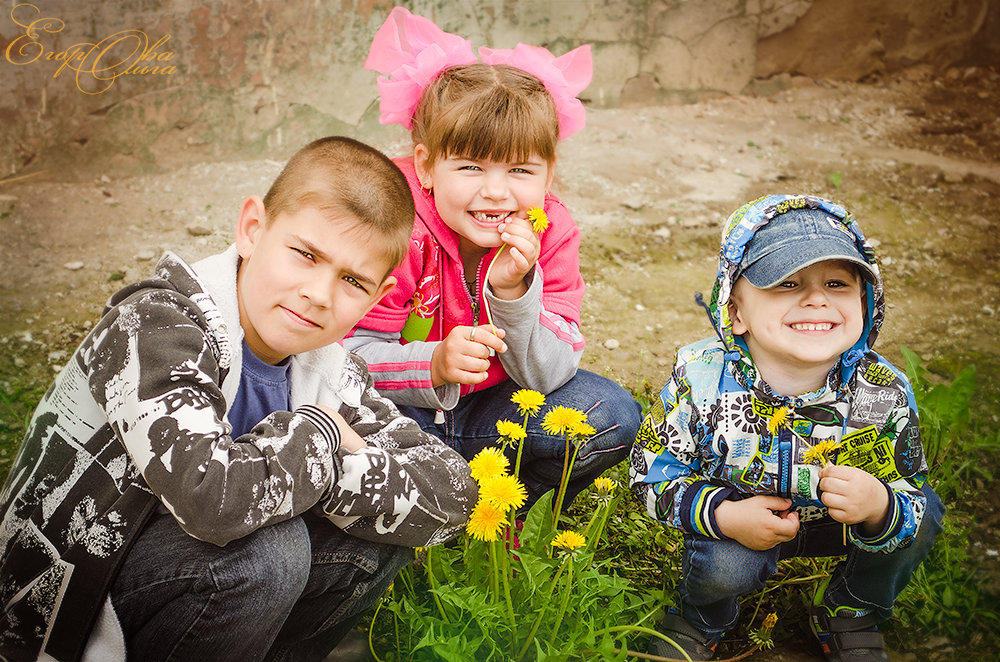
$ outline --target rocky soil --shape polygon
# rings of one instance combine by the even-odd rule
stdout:
[[[747,200],[766,193],[805,192],[836,199],[853,211],[881,255],[889,309],[878,349],[897,363],[904,343],[945,374],[969,362],[976,363],[982,388],[976,414],[996,418],[1000,353],[996,340],[1000,295],[1000,116],[1000,71],[980,68],[939,72],[918,67],[890,77],[850,83],[784,76],[755,84],[755,94],[714,99],[691,105],[590,111],[587,128],[562,145],[556,187],[583,230],[582,267],[588,286],[582,322],[588,341],[583,366],[612,376],[631,389],[658,388],[666,379],[676,347],[712,333],[703,311],[694,304],[695,291],[709,292],[715,274],[720,227],[727,214]],[[106,297],[124,283],[146,276],[164,249],[194,260],[227,246],[241,200],[250,194],[263,194],[282,164],[273,159],[233,162],[195,162],[157,175],[133,176],[101,171],[28,173],[0,185],[0,384],[8,395],[26,385],[44,388],[98,315]],[[999,572],[997,522],[989,521],[977,538],[984,557],[984,581],[996,583]],[[819,659],[805,648],[751,658],[785,661]],[[403,153],[406,140],[376,142],[389,154]],[[0,454],[0,474],[11,459]],[[185,162],[183,153],[164,161]],[[917,660],[912,652],[894,659]]]

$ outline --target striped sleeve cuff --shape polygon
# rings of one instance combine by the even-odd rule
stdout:
[[[341,441],[341,437],[339,429],[333,418],[319,407],[312,405],[304,405],[296,409],[295,413],[301,415],[315,425],[329,442],[331,447],[331,453],[335,453],[339,449]]]
[[[699,481],[686,489],[682,498],[679,511],[682,528],[693,533],[717,539],[724,539],[728,538],[719,529],[716,521],[715,510],[734,490],[727,487],[720,487],[707,482]]]
[[[899,535],[904,523],[904,519],[898,495],[883,481],[883,485],[889,494],[889,507],[883,531],[871,538],[866,537],[861,534],[861,524],[851,525],[851,534],[856,540],[868,546],[876,547],[886,543]]]

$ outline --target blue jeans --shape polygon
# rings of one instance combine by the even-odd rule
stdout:
[[[401,568],[414,558],[412,548],[370,542],[350,536],[328,521],[309,513],[259,530],[221,547],[189,537],[170,515],[155,515],[127,555],[110,593],[123,630],[130,659],[238,661],[259,660],[323,660],[366,610],[376,603]]]
[[[842,524],[829,518],[803,523],[796,538],[764,551],[752,550],[733,540],[718,540],[696,535],[686,535],[682,564],[681,600],[682,614],[687,621],[711,639],[720,636],[737,624],[739,612],[738,598],[764,588],[767,580],[777,571],[777,561],[795,557],[846,556],[835,568],[824,594],[824,603],[832,607],[845,606],[860,610],[870,610],[883,620],[891,617],[895,599],[908,583],[912,574],[928,554],[942,528],[941,523],[945,508],[937,496],[926,483],[922,489],[927,498],[926,510],[916,536],[910,544],[888,553],[869,553],[850,543],[843,544]]]
[[[557,488],[562,477],[565,448],[564,437],[547,434],[541,426],[544,415],[551,406],[560,405],[580,410],[587,414],[587,421],[598,432],[579,448],[567,488],[564,506],[568,507],[575,496],[605,471],[628,456],[641,422],[641,407],[625,389],[609,379],[584,370],[578,370],[574,377],[563,386],[546,396],[545,405],[539,414],[529,418],[521,462],[520,477],[528,493],[527,508],[548,491]],[[434,424],[435,410],[404,406],[398,407],[403,414],[414,419],[425,431],[436,436],[469,460],[485,447],[498,446],[497,421],[505,419],[520,423],[524,420],[511,400],[512,393],[522,388],[509,379],[492,387],[463,396],[453,410],[445,412],[445,421],[441,424]],[[506,451],[513,470],[517,446]]]

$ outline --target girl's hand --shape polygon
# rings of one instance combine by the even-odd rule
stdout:
[[[491,349],[497,352],[506,352],[507,346],[502,340],[505,334],[504,329],[497,329],[495,336],[488,326],[459,326],[452,329],[434,350],[431,361],[431,380],[434,387],[447,383],[466,384],[478,384],[486,379]]]
[[[856,467],[835,465],[828,463],[820,472],[821,501],[827,506],[830,515],[834,520],[848,524],[862,524],[862,533],[867,536],[877,535],[884,527],[889,507],[889,495],[883,483],[872,475]]]
[[[501,239],[508,247],[495,256],[490,275],[489,282],[495,297],[505,300],[517,299],[527,291],[527,285],[524,281],[525,277],[535,264],[540,253],[540,241],[527,219],[519,216],[498,225]]]
[[[781,543],[795,538],[799,528],[798,513],[790,510],[792,503],[789,499],[772,496],[759,495],[738,501],[725,501],[718,506],[715,512],[716,521],[721,532],[748,548],[761,551],[768,550]]]

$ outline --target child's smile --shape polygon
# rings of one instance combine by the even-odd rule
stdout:
[[[528,208],[544,205],[545,195],[554,173],[550,164],[536,154],[521,162],[501,162],[452,156],[440,157],[428,168],[429,155],[425,146],[417,145],[414,152],[415,167],[423,185],[433,189],[435,207],[446,225],[459,235],[463,253],[474,253],[503,245],[498,226],[518,218],[526,218]]]
[[[823,261],[800,270],[774,288],[756,289],[744,278],[738,279],[733,290],[733,332],[744,337],[757,368],[773,388],[774,375],[795,374],[808,376],[818,389],[829,371],[839,359],[841,354],[857,342],[863,330],[862,282],[851,264],[840,261]]]

